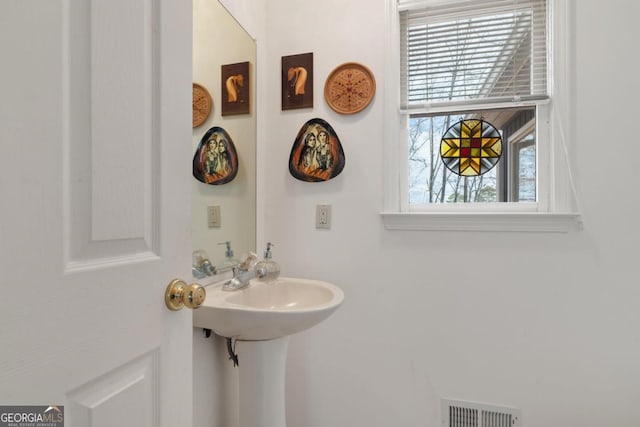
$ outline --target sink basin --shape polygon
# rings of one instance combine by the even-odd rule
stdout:
[[[205,301],[194,313],[193,321],[194,326],[213,330],[217,335],[248,341],[270,340],[290,335],[310,328],[327,318],[340,306],[344,298],[342,290],[333,284],[322,281],[307,279],[281,277],[269,283],[253,279],[248,287],[234,291],[223,291],[221,285],[213,285],[206,288],[207,296]]]

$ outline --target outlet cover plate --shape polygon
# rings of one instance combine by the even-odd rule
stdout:
[[[221,215],[220,206],[216,205],[217,206],[207,206],[207,218],[208,228],[221,228]]]
[[[316,205],[316,229],[331,229],[331,205],[325,205]]]

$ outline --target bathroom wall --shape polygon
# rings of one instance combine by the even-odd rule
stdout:
[[[639,3],[631,1],[601,2],[589,0],[576,1],[576,94],[574,114],[571,161],[585,224],[584,231],[566,234],[507,233],[403,232],[385,230],[379,216],[382,206],[384,51],[385,4],[383,0],[268,0],[262,71],[269,83],[260,88],[259,114],[267,127],[260,130],[262,193],[263,225],[258,234],[277,244],[274,256],[281,263],[283,274],[329,280],[345,289],[346,303],[325,323],[291,338],[287,384],[287,413],[289,426],[320,427],[439,426],[440,397],[454,398],[522,408],[523,426],[638,427],[640,420],[637,404],[640,400],[640,291],[636,265],[640,232],[635,225],[639,203],[636,174],[640,148],[630,131],[638,117],[638,56],[626,53],[637,51]],[[315,116],[329,121],[340,136],[346,156],[346,166],[339,178],[313,185],[292,179],[286,167],[294,137],[304,122]],[[342,116],[330,110],[323,100],[324,79],[336,65],[353,60],[369,66],[377,77],[378,90],[374,103],[358,115]],[[314,109],[286,111],[280,109],[280,56],[306,52],[314,52],[315,98]],[[333,205],[332,229],[314,229],[315,204]],[[458,266],[452,259],[484,268]]]
[[[635,188],[635,160],[640,156],[640,148],[631,132],[638,110],[635,101],[640,94],[637,57],[625,52],[635,52],[639,29],[635,22],[640,4],[633,1],[601,2],[589,0],[576,1],[576,95],[573,119],[565,128],[573,129],[571,162],[585,225],[583,231],[566,234],[385,231],[379,216],[382,206],[384,55],[385,0],[316,1],[308,0],[269,0],[266,8],[262,2],[251,3],[262,9],[264,29],[257,32],[259,64],[258,89],[258,247],[268,240],[276,243],[274,258],[281,263],[283,274],[329,280],[345,289],[346,303],[326,322],[291,338],[287,374],[287,413],[289,426],[439,427],[440,398],[445,397],[522,408],[522,427],[635,427],[639,426],[640,376],[640,295],[635,265],[640,234],[635,222],[640,201]],[[346,166],[339,178],[313,185],[292,179],[286,166],[295,135],[304,122],[315,116],[329,121],[340,136],[346,156]],[[232,427],[235,399],[233,377],[220,340],[206,341],[197,336],[195,375],[212,383],[208,388],[196,391],[196,402],[214,403],[202,426]],[[340,116],[327,107],[322,97],[325,78],[334,67],[346,61],[358,61],[370,67],[377,77],[378,92],[371,106],[355,116]],[[314,51],[315,102],[314,109],[280,111],[280,56]],[[332,229],[314,229],[315,204],[333,205]],[[489,271],[453,266],[452,259],[490,267]],[[203,345],[214,361],[204,360]]]
[[[264,0],[257,0],[253,1],[249,0],[219,0],[220,2],[227,10],[242,26],[252,38],[257,39],[263,30],[264,22],[264,13],[262,13],[265,6]]]

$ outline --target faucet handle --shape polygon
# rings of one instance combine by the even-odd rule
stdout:
[[[257,262],[257,255],[253,252],[248,252],[248,254],[246,254],[246,258],[240,263],[239,268],[242,270],[247,271],[253,267]]]
[[[198,268],[200,268],[205,261],[209,261],[208,255],[206,251],[202,249],[197,249],[192,252],[192,266]]]

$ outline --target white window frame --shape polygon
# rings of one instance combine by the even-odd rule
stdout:
[[[408,155],[406,120],[405,114],[400,112],[400,80],[398,71],[400,66],[399,27],[397,0],[386,0],[387,19],[385,57],[385,90],[384,172],[384,194],[382,218],[385,228],[392,230],[496,231],[566,232],[583,228],[572,176],[569,156],[573,123],[573,111],[572,84],[574,80],[573,60],[573,42],[574,26],[572,18],[575,12],[574,0],[547,0],[551,9],[550,20],[550,73],[549,78],[551,101],[540,108],[548,109],[548,126],[538,127],[536,135],[538,148],[537,189],[539,198],[537,203],[435,204],[417,211],[410,208],[404,200],[407,192],[408,179],[405,160]],[[448,0],[429,0],[433,3],[442,3]]]

